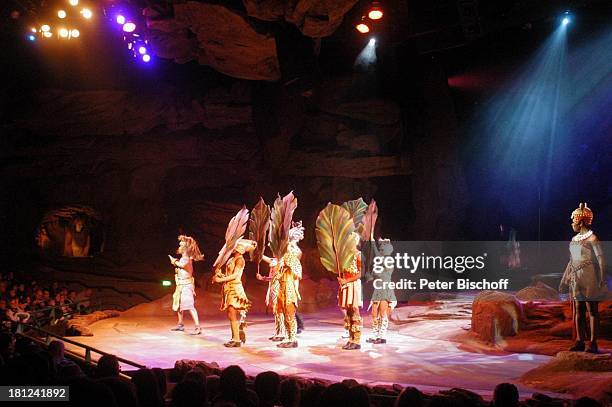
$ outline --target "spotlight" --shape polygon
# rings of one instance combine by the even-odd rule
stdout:
[[[45,32],[50,31],[50,26],[46,24],[45,24],[41,26],[41,31]]]
[[[130,22],[123,24],[123,31],[126,32],[130,33],[136,30],[136,26],[134,23]]]
[[[71,30],[71,37],[76,38],[78,38],[80,35],[80,31],[78,29],[75,29]]]
[[[44,32],[42,33],[45,38],[49,38],[52,37],[52,33],[48,31],[46,32]]]
[[[92,11],[89,9],[85,8],[81,10],[81,12],[82,16],[86,19],[91,19],[93,15]]]
[[[30,42],[31,40],[32,42],[36,40],[36,36],[32,34],[31,34],[27,36],[27,38]]]
[[[142,60],[146,63],[150,61],[151,59],[150,55],[146,54],[145,53],[142,57]]]
[[[362,21],[363,22],[358,23],[355,27],[357,30],[358,31],[363,34],[366,34],[370,32],[370,28],[366,23]]]
[[[130,42],[129,44],[128,42],[127,48],[130,50],[132,50],[133,46],[134,45]]]
[[[36,33],[37,31],[38,30],[34,27],[31,27],[30,30],[32,33]]]
[[[116,20],[117,24],[124,25],[126,21],[125,17],[122,15],[117,15]]]
[[[65,10],[58,10],[57,15],[60,19],[62,19],[66,18],[67,14]]]
[[[571,13],[569,11],[565,11],[561,20],[562,25],[568,25],[570,22],[571,24],[572,17]]]
[[[79,4],[79,0],[69,0],[69,4],[72,6],[77,6]]]
[[[67,38],[69,35],[69,31],[67,29],[63,28],[59,30],[58,33],[61,38]]]
[[[138,49],[139,53],[142,55],[146,54],[147,51],[145,47],[144,46],[140,46]]]
[[[368,12],[368,18],[372,20],[379,20],[383,18],[384,14],[382,7],[381,7],[379,2],[372,2],[372,4]]]

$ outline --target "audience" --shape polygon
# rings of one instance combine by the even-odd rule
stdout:
[[[115,377],[119,377],[120,371],[121,371],[119,362],[116,356],[112,355],[104,355],[99,358],[97,364],[96,371],[96,375],[98,378]]]
[[[271,407],[275,406],[279,398],[279,395],[281,380],[280,376],[275,372],[267,371],[258,374],[255,378],[254,385],[255,391],[258,397],[260,407]]]
[[[0,330],[10,330],[15,332],[19,323],[35,324],[42,327],[55,325],[67,319],[71,318],[73,314],[78,313],[84,314],[91,312],[91,300],[92,290],[88,288],[78,293],[62,285],[57,281],[53,281],[47,286],[39,285],[35,279],[26,283],[24,279],[18,279],[12,271],[8,273],[0,273]]]
[[[518,390],[516,386],[510,383],[500,383],[495,387],[494,392],[492,406],[495,407],[517,407],[519,404],[519,395]]]

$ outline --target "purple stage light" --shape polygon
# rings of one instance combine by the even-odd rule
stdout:
[[[127,46],[127,47],[130,51],[133,47],[133,45],[130,41]]]
[[[135,31],[136,27],[136,25],[132,22],[128,22],[123,25],[123,31],[126,32],[131,33]]]
[[[138,49],[139,53],[142,55],[146,54],[147,51],[145,47],[144,46],[140,46]]]
[[[142,60],[146,63],[150,61],[151,59],[150,55],[146,54],[142,56]]]
[[[117,24],[124,25],[126,21],[126,18],[122,15],[117,15],[116,20]]]

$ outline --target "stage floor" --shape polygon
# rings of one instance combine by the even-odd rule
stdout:
[[[271,369],[282,374],[338,381],[347,378],[353,378],[364,385],[391,384],[413,385],[424,391],[435,391],[457,387],[466,388],[489,398],[496,384],[503,382],[512,382],[518,385],[522,397],[530,396],[536,389],[522,385],[516,381],[522,374],[548,361],[550,357],[541,355],[502,353],[471,344],[465,328],[469,325],[469,313],[461,313],[461,304],[451,302],[435,307],[441,318],[436,318],[434,313],[425,318],[419,307],[402,307],[403,315],[415,314],[414,320],[403,320],[403,324],[391,324],[387,345],[373,345],[363,342],[361,351],[346,351],[341,349],[342,317],[338,309],[331,309],[314,314],[304,314],[306,329],[299,337],[299,347],[295,349],[280,349],[267,339],[273,332],[273,318],[268,314],[250,314],[247,332],[247,343],[240,348],[227,349],[221,345],[230,338],[229,325],[222,313],[209,312],[202,316],[203,335],[195,336],[168,330],[177,323],[167,308],[156,313],[149,305],[123,313],[120,317],[98,321],[91,326],[94,336],[70,338],[80,342],[151,367],[171,368],[179,359],[191,359],[217,363],[222,367],[234,364],[240,365],[250,375]],[[364,340],[369,333],[370,319],[365,316]],[[194,325],[186,315],[188,331]],[[559,394],[541,392],[555,397]],[[76,347],[66,347],[77,352]]]

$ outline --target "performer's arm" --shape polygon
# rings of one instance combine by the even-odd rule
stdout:
[[[605,260],[602,248],[600,242],[597,237],[593,235],[594,238],[592,242],[593,251],[599,265],[599,270],[600,274],[599,279],[599,284],[602,288],[606,283],[605,275],[606,271]]]
[[[232,274],[225,276],[216,276],[216,281],[219,282],[225,282],[234,280],[240,278],[242,274],[245,264],[244,259],[239,258],[235,261],[234,265],[234,268]]]

